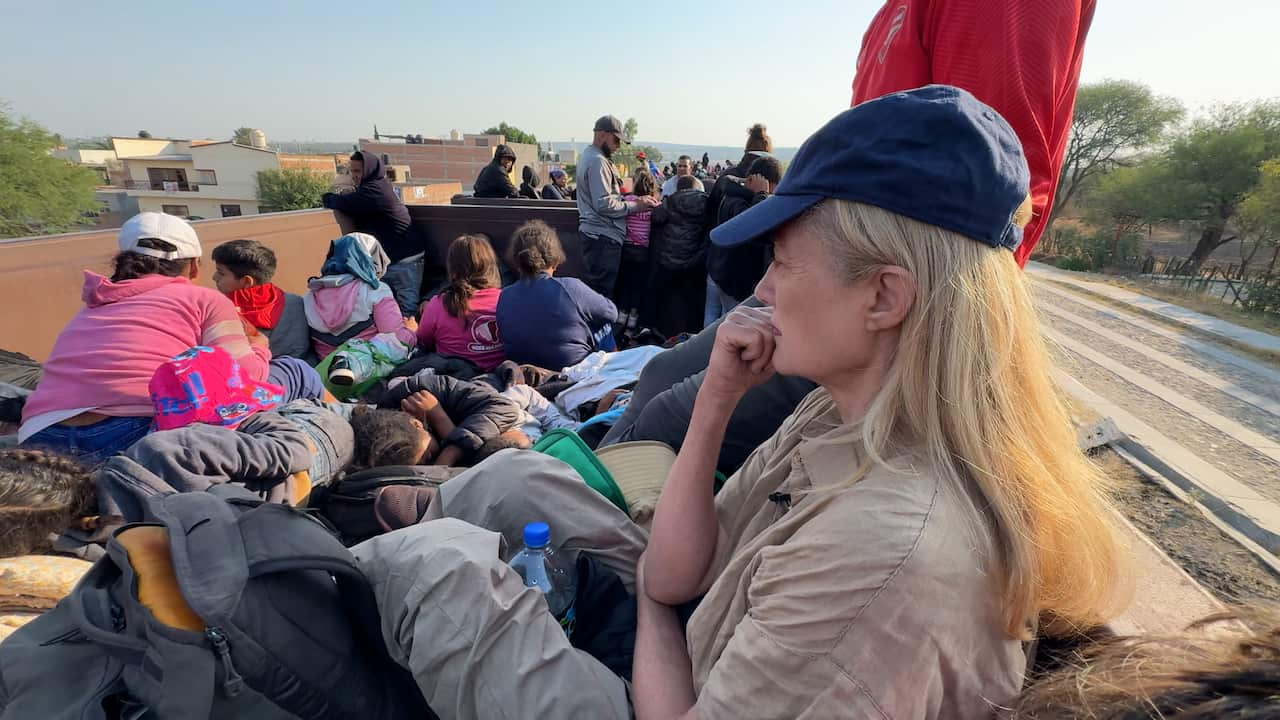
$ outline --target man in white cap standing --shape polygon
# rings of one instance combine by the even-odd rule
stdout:
[[[626,215],[653,210],[659,203],[655,198],[645,197],[629,202],[623,199],[622,184],[610,159],[613,153],[624,143],[629,142],[624,136],[622,123],[615,116],[607,115],[596,120],[592,145],[585,149],[576,170],[577,200],[579,227],[587,269],[584,281],[596,292],[611,298],[616,284],[626,232]]]

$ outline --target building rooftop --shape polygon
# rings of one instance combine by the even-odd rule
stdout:
[[[164,161],[192,161],[192,154],[162,154],[164,155],[142,156],[134,156],[123,158],[121,160]]]

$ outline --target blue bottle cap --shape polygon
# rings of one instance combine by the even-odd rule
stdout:
[[[538,548],[548,545],[550,537],[550,532],[548,524],[544,522],[534,522],[528,524],[524,527],[523,534],[525,546],[531,548]]]

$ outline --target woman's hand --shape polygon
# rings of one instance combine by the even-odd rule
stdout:
[[[431,392],[423,390],[413,393],[402,401],[401,406],[402,411],[426,423],[431,412],[439,407],[439,401]]]
[[[771,321],[772,308],[766,307],[755,308],[739,306],[729,313],[718,328],[702,389],[718,397],[735,402],[750,389],[767,381],[775,373],[772,360],[777,332]]]

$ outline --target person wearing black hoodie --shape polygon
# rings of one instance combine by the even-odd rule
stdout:
[[[756,123],[748,131],[749,135],[742,158],[736,166],[731,166],[720,175],[710,192],[706,208],[706,225],[708,231],[735,214],[721,219],[721,207],[727,197],[734,197],[750,202],[756,194],[746,189],[744,183],[751,173],[752,165],[760,158],[772,158],[772,142],[765,125]],[[733,293],[720,287],[713,268],[735,264],[735,258],[725,256],[749,252],[751,248],[733,248],[729,251],[714,247],[708,253],[708,270],[704,324],[708,325],[729,311],[752,291],[740,295],[741,287],[735,287]],[[738,207],[738,212],[745,208]]]
[[[536,173],[531,166],[527,165],[523,167],[522,173],[523,181],[519,191],[521,197],[531,199],[539,199],[539,193],[538,189],[541,184],[540,178]]]
[[[653,287],[662,291],[654,294],[656,302],[656,327],[664,336],[671,337],[684,332],[697,332],[702,326],[707,269],[706,259],[709,242],[704,217],[708,196],[690,174],[676,178],[675,191],[665,196],[661,205],[651,213],[652,230],[651,249],[654,264]]]
[[[504,144],[498,146],[495,150],[493,160],[481,170],[474,184],[473,195],[477,198],[520,198],[521,194],[511,180],[509,174],[516,160],[516,153]]]
[[[391,262],[382,279],[391,289],[404,317],[416,316],[421,291],[424,257],[422,244],[412,230],[408,211],[395,192],[390,181],[386,179],[382,160],[378,154],[357,150],[350,157],[350,174],[355,187],[354,191],[345,193],[325,193],[322,197],[322,207],[345,213],[354,225],[351,231],[367,233],[376,237]]]
[[[753,294],[755,287],[763,277],[772,259],[771,245],[753,242],[734,248],[713,247],[709,250],[707,262],[708,274],[725,299],[723,310],[724,314]],[[729,180],[719,201],[715,223],[711,227],[722,224],[767,198],[781,179],[781,164],[774,156],[766,155],[755,158],[742,181]]]

